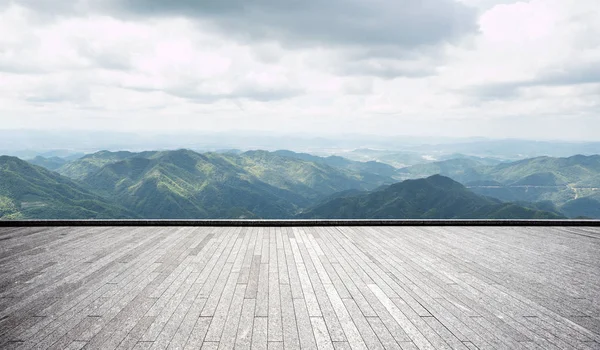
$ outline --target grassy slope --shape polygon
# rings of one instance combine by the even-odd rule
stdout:
[[[134,215],[89,191],[73,181],[56,173],[47,170],[41,167],[30,164],[15,157],[1,156],[0,162],[0,218],[5,219],[31,218],[46,219],[76,219],[99,218],[120,218],[129,217]]]

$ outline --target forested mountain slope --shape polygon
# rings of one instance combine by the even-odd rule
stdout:
[[[500,219],[518,219],[559,218],[560,216],[548,212],[530,209],[512,203],[501,203],[500,201],[480,196],[470,191],[459,183],[447,177],[435,175],[424,179],[408,180],[394,184],[378,190],[357,195],[343,196],[321,204],[302,213],[300,218],[327,219]]]
[[[135,214],[97,195],[73,181],[56,173],[24,161],[16,157],[0,156],[0,219],[69,219],[114,218],[137,217]]]

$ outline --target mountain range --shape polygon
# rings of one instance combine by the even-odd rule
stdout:
[[[36,158],[29,163],[13,157],[1,157],[2,178],[0,192],[0,219],[27,218],[173,218],[191,219],[222,218],[432,218],[552,218],[561,216],[552,206],[539,206],[529,203],[506,203],[476,194],[457,182],[442,175],[397,183],[402,171],[381,162],[358,162],[336,156],[322,157],[282,150],[273,152],[261,151],[210,153],[199,153],[184,149],[174,151],[122,152],[100,151],[65,163],[56,168],[58,162]],[[56,169],[55,173],[30,163],[35,163]]]
[[[470,159],[454,159],[426,164],[415,165],[397,170],[401,179],[426,177],[435,174],[439,174],[450,177],[464,184],[473,192],[486,196],[497,198],[504,201],[517,202],[523,201],[530,202],[550,201],[564,213],[571,217],[582,216],[600,218],[600,160],[600,155],[585,156],[580,155],[563,158],[546,157],[547,156],[502,163],[492,166]]]
[[[233,217],[290,218],[301,208],[309,204],[314,200],[333,193],[350,189],[371,189],[386,183],[392,183],[393,179],[369,173],[364,174],[330,166],[325,163],[314,162],[263,151],[251,151],[240,154],[222,153],[198,153],[187,150],[136,153],[122,152],[100,152],[83,157],[58,169],[59,173],[71,177],[108,198],[114,198],[144,217],[157,218],[198,218]]]

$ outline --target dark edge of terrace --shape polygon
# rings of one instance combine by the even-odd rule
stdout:
[[[460,219],[424,220],[420,219],[392,220],[375,220],[371,219],[363,220],[181,220],[177,219],[171,220],[144,220],[134,219],[132,220],[12,220],[0,221],[0,227],[32,227],[81,226],[263,226],[267,227],[286,226],[600,226],[600,220],[476,220]]]

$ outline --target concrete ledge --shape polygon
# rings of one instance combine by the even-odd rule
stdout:
[[[32,227],[37,226],[41,227],[56,226],[600,226],[600,220],[465,220],[461,219],[453,220],[371,220],[178,220],[139,220],[28,220],[0,221],[0,227]]]

